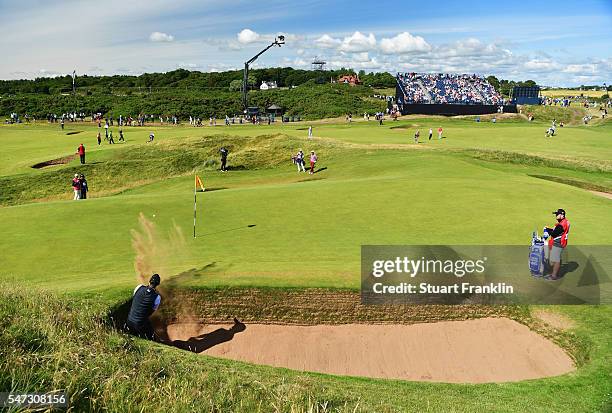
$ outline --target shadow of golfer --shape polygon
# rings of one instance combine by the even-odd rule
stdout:
[[[231,171],[241,171],[248,170],[248,168],[244,165],[228,165],[227,167],[226,165],[226,170]]]
[[[196,353],[200,353],[219,344],[230,341],[232,340],[235,334],[246,330],[246,325],[235,318],[234,320],[234,324],[230,329],[220,328],[211,332],[190,338],[186,340],[176,340],[169,342],[169,344],[181,349]]]
[[[313,174],[315,174],[321,172],[328,169],[326,168],[328,167],[324,167],[322,168],[321,168],[314,170]]]

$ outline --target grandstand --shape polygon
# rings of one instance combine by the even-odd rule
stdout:
[[[540,89],[538,86],[524,87],[518,86],[514,86],[512,93],[512,103],[517,104],[524,104],[537,105],[541,104]]]
[[[495,113],[501,111],[516,112],[516,105],[507,105],[503,98],[485,78],[470,74],[438,74],[398,73],[396,78],[397,82],[396,91],[396,101],[401,114],[435,114],[450,115]]]

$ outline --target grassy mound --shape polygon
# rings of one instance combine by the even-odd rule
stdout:
[[[497,150],[489,150],[467,149],[462,151],[463,154],[475,159],[506,164],[514,164],[535,167],[545,167],[566,169],[576,171],[604,173],[608,173],[612,172],[612,162],[595,160],[584,160],[572,158],[568,156],[562,157],[542,156],[513,152]]]
[[[587,113],[584,108],[577,106],[564,107],[556,106],[528,105],[521,106],[523,114],[527,116],[529,113],[533,114],[535,122],[551,123],[553,119],[556,119],[557,123],[563,122],[567,125],[577,125],[582,123],[582,119]]]
[[[168,178],[190,174],[197,170],[214,170],[220,168],[219,148],[226,146],[230,152],[228,160],[230,169],[247,170],[270,168],[289,161],[292,154],[303,145],[304,141],[281,134],[253,136],[218,135],[170,140],[151,144],[122,148],[115,152],[112,158],[106,160],[102,155],[97,159],[96,154],[88,156],[89,163],[82,165],[75,162],[65,167],[43,170],[38,174],[25,174],[0,177],[0,205],[13,205],[39,199],[70,199],[70,182],[75,173],[83,173],[87,178],[91,190],[95,191],[96,196],[114,194],[139,186]],[[309,142],[309,148],[319,151],[324,149],[328,155],[339,151],[344,144],[318,141]]]

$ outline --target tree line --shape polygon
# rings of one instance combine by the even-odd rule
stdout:
[[[37,118],[45,118],[48,114],[79,113],[101,113],[107,116],[116,117],[120,115],[136,117],[141,114],[151,115],[175,115],[182,119],[197,117],[204,119],[211,117],[222,118],[242,113],[242,103],[240,93],[222,89],[185,90],[179,89],[161,90],[152,92],[75,94],[44,94],[26,93],[4,96],[0,99],[0,113],[5,115],[15,112],[21,115],[28,114]],[[294,88],[249,91],[249,104],[260,108],[261,113],[265,113],[268,107],[275,104],[284,108],[287,115],[298,115],[306,119],[313,119],[342,116],[348,113],[359,114],[384,111],[387,106],[386,101],[373,98],[374,89],[367,86],[353,86],[342,84],[318,84],[312,80]]]
[[[242,70],[219,72],[209,72],[189,71],[182,68],[164,73],[147,73],[136,76],[130,75],[99,76],[77,75],[76,84],[78,93],[98,93],[109,92],[115,89],[132,89],[138,91],[169,88],[189,90],[220,89],[229,90],[232,83],[240,85],[242,81]],[[343,68],[336,70],[310,70],[294,69],[290,67],[276,68],[250,69],[248,82],[250,88],[255,88],[265,81],[275,81],[279,87],[287,87],[298,86],[310,81],[322,84],[346,74],[355,74],[354,70]],[[47,94],[68,93],[72,91],[72,77],[68,74],[64,76],[52,77],[42,77],[31,80],[0,80],[0,95],[6,95],[26,93]],[[395,87],[395,77],[388,73],[366,73],[362,71],[360,75],[365,85],[377,88]]]

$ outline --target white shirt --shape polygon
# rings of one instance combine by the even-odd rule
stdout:
[[[159,294],[158,294],[154,302],[153,309],[155,311],[157,310],[161,302],[161,298]],[[147,287],[146,285],[141,284],[136,287],[133,292],[133,294],[134,296],[136,292],[141,286]]]

